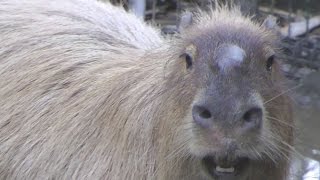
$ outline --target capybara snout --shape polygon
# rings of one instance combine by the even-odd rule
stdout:
[[[212,104],[208,103],[201,105],[194,105],[192,108],[192,115],[195,123],[205,128],[210,128],[210,125],[217,125],[219,124],[223,126],[244,127],[244,132],[251,129],[255,130],[259,130],[263,122],[263,109],[260,105],[242,104],[244,102],[239,102],[243,107],[235,107],[238,109],[234,109],[231,107],[227,107],[222,104],[219,104],[219,108],[216,107],[216,104]],[[221,107],[228,109],[228,115],[231,111],[235,112],[231,118],[226,115],[222,115],[227,111],[221,111]]]

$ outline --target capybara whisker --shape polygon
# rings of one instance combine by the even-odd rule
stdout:
[[[279,97],[287,93],[289,93],[289,92],[298,88],[302,85],[300,84],[298,85],[297,85],[284,91],[277,95],[265,101],[264,104],[266,104]]]
[[[285,121],[269,116],[267,116],[265,117],[271,121],[276,121],[280,123],[280,124],[284,126],[288,126],[292,128],[294,128],[296,127],[292,124],[286,123]]]

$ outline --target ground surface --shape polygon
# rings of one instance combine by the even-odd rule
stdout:
[[[297,149],[307,156],[311,157],[320,161],[320,72],[314,72],[304,78],[301,82],[302,86],[293,93],[293,96],[296,101],[295,110],[296,129],[297,135],[296,143]]]

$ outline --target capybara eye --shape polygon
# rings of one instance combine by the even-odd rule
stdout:
[[[274,62],[274,55],[271,55],[267,60],[266,67],[267,71],[271,71],[272,70],[272,66]]]
[[[197,49],[195,45],[193,44],[189,44],[186,48],[184,53],[180,56],[186,61],[186,67],[187,69],[191,69],[193,64],[194,58],[196,57]]]
[[[185,53],[184,56],[186,63],[186,67],[187,69],[191,69],[193,62],[192,63],[193,59],[194,58],[190,57],[192,56],[187,53]]]

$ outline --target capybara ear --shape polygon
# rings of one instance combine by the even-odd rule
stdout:
[[[275,16],[269,15],[264,21],[262,24],[265,28],[273,31],[276,30],[278,30],[277,19]]]
[[[277,23],[277,18],[275,16],[269,15],[267,17],[262,24],[262,27],[273,33],[275,35],[280,39],[284,38],[283,37],[282,35],[281,37],[281,30],[278,24]]]
[[[181,15],[180,20],[178,23],[177,28],[178,26],[178,31],[180,32],[187,28],[192,24],[193,20],[193,14],[191,12],[187,11],[185,12]]]

